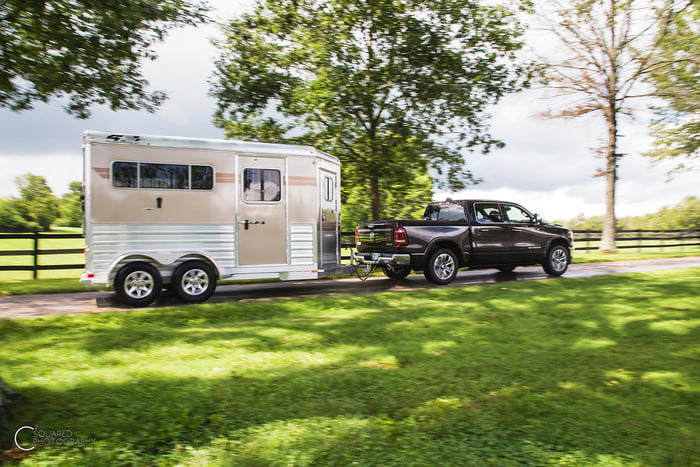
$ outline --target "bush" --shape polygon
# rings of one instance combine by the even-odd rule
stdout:
[[[0,231],[5,232],[21,232],[36,231],[40,230],[39,226],[36,222],[28,221],[20,214],[16,206],[15,200],[11,199],[0,199]]]

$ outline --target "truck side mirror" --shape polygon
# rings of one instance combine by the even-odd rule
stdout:
[[[542,223],[542,219],[540,215],[535,213],[533,221],[538,224],[540,224]]]

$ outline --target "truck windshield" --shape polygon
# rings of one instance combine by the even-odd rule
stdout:
[[[453,204],[431,204],[426,207],[424,215],[424,220],[443,221],[460,222],[464,222],[466,221],[464,209],[461,205]]]

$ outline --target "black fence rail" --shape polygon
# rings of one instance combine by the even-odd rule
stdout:
[[[621,249],[632,249],[655,248],[660,249],[678,247],[691,247],[700,246],[700,230],[696,229],[678,230],[646,230],[642,229],[632,230],[623,230],[616,231],[616,248]],[[597,250],[602,237],[602,231],[588,230],[574,230],[574,242],[576,251]]]
[[[83,254],[83,248],[65,249],[55,249],[41,248],[41,240],[75,239],[84,238],[83,234],[55,234],[34,232],[36,233],[14,233],[10,234],[0,233],[0,241],[17,239],[32,240],[32,249],[12,250],[0,250],[0,271],[29,271],[33,273],[33,279],[38,278],[38,271],[57,270],[82,269],[85,267],[84,263],[44,265],[40,264],[40,258],[45,256],[75,254]],[[696,229],[689,230],[617,230],[616,243],[618,249],[626,249],[694,247],[700,246],[700,230]],[[601,240],[602,232],[591,230],[574,230],[574,239],[576,251],[597,250],[597,245]],[[340,236],[340,242],[341,254],[355,248],[355,242],[354,231],[341,231]],[[2,257],[30,256],[32,260],[30,265],[3,265]],[[345,261],[352,259],[350,254],[342,254],[341,259]]]
[[[83,248],[65,249],[42,249],[40,243],[41,240],[75,239],[84,238],[83,234],[56,234],[33,232],[35,233],[16,233],[10,234],[0,233],[0,241],[9,240],[31,240],[34,248],[19,250],[0,250],[0,257],[17,256],[31,256],[32,260],[30,265],[4,265],[0,264],[0,271],[29,271],[33,272],[33,278],[37,280],[39,271],[50,270],[82,269],[85,267],[84,263],[78,264],[66,264],[44,265],[40,265],[40,257],[52,255],[79,254],[83,254]]]

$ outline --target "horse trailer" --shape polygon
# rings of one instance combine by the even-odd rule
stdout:
[[[340,264],[340,161],[333,156],[308,146],[145,135],[133,135],[86,131],[83,136],[86,269],[80,278],[83,284],[112,286],[120,299],[128,305],[143,306],[155,301],[165,287],[187,302],[201,302],[212,296],[218,280],[266,279],[292,280],[313,279],[352,272],[352,267]]]

